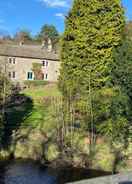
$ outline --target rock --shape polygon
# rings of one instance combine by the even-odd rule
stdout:
[[[44,133],[37,129],[34,129],[30,131],[25,130],[21,130],[21,131],[16,133],[16,137],[15,135],[14,138],[13,142],[14,146],[12,146],[14,150],[13,149],[14,155],[14,156],[17,160],[18,158],[27,159],[32,159],[36,161],[37,160],[41,161],[42,158],[43,160],[44,154],[44,145],[47,140],[47,138]]]
[[[11,154],[9,150],[1,150],[0,153],[0,160],[8,160],[9,159]]]
[[[48,145],[47,144],[47,148],[45,152],[45,156],[47,160],[51,162],[51,161],[56,160],[59,156],[60,152],[59,154],[59,149],[57,145],[52,143]]]

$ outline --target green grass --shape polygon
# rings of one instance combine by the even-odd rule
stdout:
[[[48,85],[37,87],[28,88],[21,92],[21,94],[17,96],[22,96],[25,98],[30,99],[25,102],[21,104],[17,105],[14,102],[8,109],[8,121],[7,128],[10,128],[10,131],[13,131],[15,129],[19,129],[24,126],[36,128],[37,127],[41,128],[46,127],[46,124],[49,123],[50,120],[52,115],[51,114],[51,106],[48,105],[44,103],[44,97],[58,97],[61,95],[58,89],[56,84],[48,84]]]
[[[31,97],[33,100],[35,102],[39,100],[44,97],[54,97],[52,96],[57,97],[59,97],[61,94],[58,89],[57,85],[55,84],[50,84],[52,85],[47,85],[43,87],[42,86],[38,87],[35,87],[27,89],[23,91],[24,95]]]
[[[41,86],[39,87],[35,87],[24,90],[22,93],[26,96],[30,97],[33,101],[33,108],[31,113],[22,123],[22,125],[28,126],[39,127],[41,128],[45,127],[46,122],[47,124],[48,119],[51,119],[50,111],[51,107],[45,105],[43,100],[45,96],[46,97],[57,97],[61,96],[61,94],[58,89],[56,84],[50,84],[52,85],[47,85],[43,87]]]

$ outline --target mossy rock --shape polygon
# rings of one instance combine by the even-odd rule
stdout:
[[[86,136],[82,133],[80,132],[74,132],[74,134],[72,136],[72,146],[73,150],[75,150],[79,153],[81,153],[89,155],[89,150],[90,152],[89,148],[89,144],[86,144],[85,141]],[[65,140],[65,144],[71,144],[71,135],[70,133],[66,135]]]
[[[43,159],[43,146],[44,148],[43,144],[44,140],[43,136],[39,133],[37,132],[36,134],[32,132],[30,134],[26,136],[26,139],[25,136],[23,136],[17,141],[15,141],[15,145],[11,147],[15,150],[11,152],[14,152],[14,156],[15,158],[30,159],[37,160],[41,160],[42,157]]]
[[[49,144],[47,147],[46,151],[45,152],[46,159],[51,162],[51,161],[56,160],[59,156],[60,153],[57,145],[55,144]]]
[[[44,155],[44,145],[47,140],[47,138],[46,134],[42,131],[36,128],[37,129],[32,129],[26,128],[28,129],[24,128],[26,129],[21,129],[20,131],[16,132],[17,133],[13,135],[13,139],[11,147],[12,152],[14,152],[14,157],[17,158],[27,159],[40,160],[40,162]]]
[[[72,160],[74,168],[75,167],[85,167],[85,160],[83,156],[84,155],[74,154],[73,156],[73,160]]]
[[[34,141],[30,142],[32,141],[28,141],[25,143],[17,142],[16,147],[14,151],[14,156],[17,160],[19,158],[26,159],[41,160],[42,157],[43,159],[43,146],[37,142]]]
[[[100,169],[106,171],[111,171],[113,170],[113,166],[115,158],[114,154],[111,152],[110,147],[109,145],[105,144],[101,145],[97,145],[96,148],[96,153],[93,160],[92,165],[93,163],[93,168],[96,169]]]
[[[10,151],[6,150],[1,150],[0,153],[0,160],[8,160],[9,159],[11,154]]]
[[[14,156],[17,160],[19,158],[28,159],[28,151],[29,149],[27,144],[22,144],[21,142],[17,142],[14,152]]]

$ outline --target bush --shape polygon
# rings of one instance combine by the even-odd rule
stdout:
[[[94,155],[93,162],[92,161],[93,167],[94,169],[98,169],[106,171],[113,171],[113,167],[115,159],[115,157],[114,152],[113,154],[110,148],[110,145],[108,144],[100,144],[102,145],[97,145],[96,148],[96,154]]]
[[[36,80],[30,81],[28,80],[24,82],[24,85],[29,88],[32,87],[36,87],[43,86],[49,83],[46,81],[40,80]]]

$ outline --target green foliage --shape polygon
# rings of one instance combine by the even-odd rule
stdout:
[[[54,48],[59,41],[59,34],[55,26],[54,25],[50,25],[46,24],[42,26],[40,33],[36,36],[36,40],[45,41],[43,40],[47,41],[47,39],[51,39],[53,46]]]
[[[22,41],[23,42],[32,40],[32,37],[30,31],[29,31],[26,29],[22,29],[14,35],[14,39],[17,41]]]
[[[7,74],[4,74],[1,70],[0,73],[0,146],[1,144],[2,139],[4,132],[3,133],[4,125],[5,121],[4,123],[5,115],[5,106],[9,97],[11,94],[11,86],[12,88],[11,84],[8,79],[6,75]]]
[[[118,0],[108,0],[104,1],[94,0],[76,0],[73,2],[73,6],[66,20],[66,26],[64,34],[62,38],[61,61],[62,62],[61,66],[60,87],[64,94],[71,96],[79,93],[85,93],[89,88],[89,84],[94,87],[100,87],[106,85],[110,79],[111,69],[113,61],[113,49],[119,45],[121,40],[121,34],[124,27],[124,12],[121,6],[121,2]]]
[[[93,96],[93,102],[94,118],[94,122],[96,129],[97,132],[102,134],[110,138],[111,142],[116,141],[124,142],[125,145],[126,138],[125,140],[127,133],[128,135],[128,119],[130,112],[129,98],[124,94],[117,88],[104,88],[100,90],[95,92],[95,93]]]
[[[48,25],[46,24],[42,26],[40,33],[40,37],[44,38],[47,37],[51,39],[55,38],[59,36],[58,31],[57,31],[55,26],[53,25]]]
[[[51,143],[53,144],[49,144],[47,149],[45,153],[45,155],[48,161],[52,161],[58,158],[59,156],[59,150],[58,146],[54,143],[55,144]]]
[[[31,65],[33,65],[32,69],[34,73],[34,79],[37,80],[43,80],[43,75],[41,67],[42,69],[42,65],[39,63],[34,63]]]
[[[122,45],[115,50],[114,57],[114,63],[112,73],[112,77],[114,85],[116,85],[120,86],[120,87],[132,100],[132,92],[131,94],[132,88],[132,56],[132,40],[129,38],[125,38],[123,41]]]
[[[115,159],[115,157],[110,148],[110,145],[106,143],[102,143],[104,144],[97,145],[96,148],[96,152],[95,156],[93,160],[93,168],[98,169],[104,170],[107,171],[113,171],[113,167]]]

